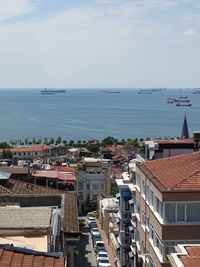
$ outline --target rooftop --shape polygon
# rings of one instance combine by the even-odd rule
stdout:
[[[0,266],[3,267],[31,267],[29,266],[36,267],[64,267],[65,265],[64,261],[64,257],[58,258],[60,257],[54,257],[44,253],[40,253],[32,252],[29,250],[21,249],[9,246],[6,246],[0,245]]]
[[[184,245],[179,245],[176,247],[177,253],[172,253],[172,254],[168,256],[171,264],[174,267],[199,267],[200,265],[200,245],[192,244],[186,244]]]
[[[155,139],[145,140],[145,142],[150,141],[152,141],[159,144],[184,144],[189,143],[187,144],[192,144],[194,143],[193,138],[181,138],[179,139]]]
[[[10,149],[13,153],[20,152],[33,152],[31,151],[39,152],[44,150],[48,150],[52,149],[52,147],[48,145],[35,145],[27,147],[26,147],[10,148]],[[3,152],[3,149],[0,149],[0,152]]]
[[[151,161],[147,161],[143,163],[137,165],[146,175],[151,180],[153,184],[157,186],[161,192],[164,191],[200,191],[200,151],[197,152],[189,153],[162,159],[159,159]]]
[[[35,171],[30,174],[35,177],[40,177],[52,179],[57,179],[63,181],[69,181],[74,182],[76,181],[76,177],[74,175],[66,173],[67,172],[63,172],[56,170],[43,170],[39,171]]]
[[[63,210],[65,218],[64,223],[64,231],[70,233],[75,233],[79,232],[78,220],[77,215],[77,201],[76,196],[74,193],[65,191],[37,185],[11,179],[9,180],[10,184],[9,189],[5,188],[5,190],[9,190],[7,194],[6,193],[3,189],[5,187],[0,187],[0,195],[20,194],[23,195],[23,194],[28,195],[26,194],[37,195],[63,195],[65,196],[65,200],[63,204]]]
[[[51,214],[51,208],[44,207],[40,208],[40,207],[36,208],[30,207],[23,207],[23,208],[18,206],[12,207],[14,206],[8,206],[4,207],[0,207],[0,228],[30,228],[48,228],[50,224]]]

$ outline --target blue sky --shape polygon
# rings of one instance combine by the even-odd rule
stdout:
[[[200,59],[200,0],[194,0],[81,0],[0,0],[0,48],[1,88],[39,88],[46,87],[81,88],[131,88],[164,87],[176,88],[183,87],[200,87],[199,63]]]

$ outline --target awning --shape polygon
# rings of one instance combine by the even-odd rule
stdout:
[[[114,234],[112,233],[110,233],[109,238],[110,236],[110,240],[115,250],[119,249],[120,245],[119,247],[119,243],[118,243],[116,238]]]

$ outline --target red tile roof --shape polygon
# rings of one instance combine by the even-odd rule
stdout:
[[[187,250],[188,255],[180,256],[179,257],[180,261],[181,260],[185,267],[199,267],[200,265],[200,247],[198,246],[185,246],[186,252]]]
[[[51,167],[60,171],[67,172],[69,172],[75,174],[76,170],[73,168],[66,166],[60,166],[52,165]]]
[[[39,152],[45,150],[51,150],[52,148],[51,146],[47,145],[35,145],[27,147],[12,148],[10,149],[13,153],[18,152],[30,152],[34,151]],[[3,152],[3,149],[0,149],[0,152]]]
[[[64,257],[58,258],[51,257],[49,256],[26,254],[22,252],[17,252],[8,250],[4,248],[0,248],[0,267],[48,267],[64,267],[65,265],[64,261]]]
[[[31,173],[32,176],[37,177],[42,177],[52,179],[56,179],[64,181],[76,182],[76,177],[74,175],[66,173],[67,172],[60,172],[56,170],[50,170],[44,171],[46,170],[42,170],[40,171],[35,171]]]
[[[183,144],[187,143],[192,144],[194,143],[193,138],[187,138],[183,139],[153,139],[151,140],[159,144]],[[148,141],[150,140],[145,140]]]
[[[200,151],[196,152],[190,153],[167,158],[154,160],[152,161],[147,161],[143,163],[137,165],[148,177],[161,191],[200,191]]]

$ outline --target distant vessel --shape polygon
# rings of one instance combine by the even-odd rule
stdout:
[[[39,92],[41,92],[41,94],[50,95],[54,95],[56,93],[64,93],[67,91],[64,89],[49,89],[45,88]]]
[[[100,90],[100,92],[111,93],[120,93],[120,91],[108,90]]]
[[[177,103],[176,106],[192,106],[191,102],[190,104],[185,104]]]
[[[194,89],[196,90],[191,93],[193,94],[200,94],[200,89],[198,88],[196,89]]]

